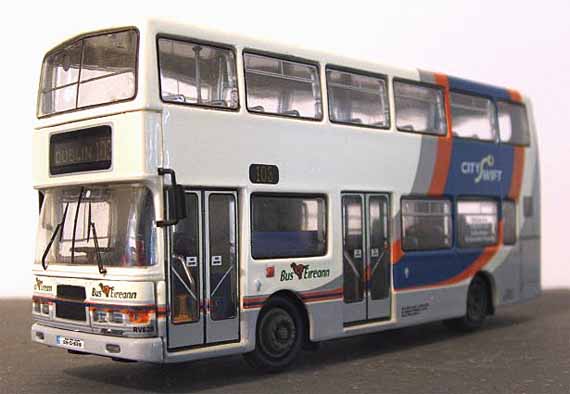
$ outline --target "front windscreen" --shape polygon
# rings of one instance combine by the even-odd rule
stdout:
[[[136,61],[138,42],[138,33],[134,30],[104,33],[90,36],[76,40],[49,53],[45,58],[43,62],[38,105],[38,116],[42,116],[103,104],[121,101],[133,98],[136,92]]]
[[[156,264],[156,231],[153,199],[150,190],[141,185],[99,185],[93,186],[54,188],[46,190],[38,226],[37,245],[35,263],[41,263],[44,255],[46,264],[64,264],[97,265],[99,257],[104,267],[126,267],[147,266]]]

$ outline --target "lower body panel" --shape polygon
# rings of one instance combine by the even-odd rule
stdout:
[[[31,334],[31,338],[33,342],[63,349],[121,359],[156,363],[160,363],[164,362],[164,345],[162,339],[158,337],[148,338],[127,338],[107,336],[89,333],[85,333],[50,327],[36,323],[32,325]],[[112,352],[107,349],[109,344],[116,350]],[[64,341],[63,338],[74,340],[72,341]],[[71,344],[74,341],[81,346]]]

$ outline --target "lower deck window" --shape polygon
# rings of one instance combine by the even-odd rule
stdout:
[[[326,229],[326,205],[324,197],[285,196],[269,195],[253,195],[252,200],[252,256],[257,259],[266,258],[283,258],[320,256],[326,253],[327,234]]]
[[[497,244],[497,203],[493,201],[478,201],[470,200],[468,201],[458,201],[457,205],[458,237],[460,247],[481,247]]]
[[[451,247],[452,238],[451,209],[451,204],[448,200],[418,199],[407,198],[402,200],[402,244],[404,250],[421,250],[442,249]]]

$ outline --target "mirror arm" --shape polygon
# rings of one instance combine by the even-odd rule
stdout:
[[[159,167],[158,170],[158,175],[161,176],[169,175],[171,177],[171,181],[172,185],[173,186],[177,185],[175,173],[176,172],[172,169]]]
[[[175,225],[180,221],[176,219],[172,219],[174,220],[160,220],[156,221],[156,226],[159,227],[166,227],[170,226]]]
[[[171,186],[173,187],[177,186],[175,171],[173,169],[160,167],[158,169],[158,175],[160,176],[164,176],[169,175],[171,180]],[[156,221],[156,226],[159,227],[165,227],[175,225],[179,222],[179,218],[173,218],[175,219],[165,220],[160,220]]]

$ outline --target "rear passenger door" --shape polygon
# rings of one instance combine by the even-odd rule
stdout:
[[[391,289],[391,278],[389,224],[389,195],[380,193],[344,193],[342,197],[343,273],[344,323],[349,324],[390,317]]]
[[[391,260],[389,230],[389,199],[387,195],[379,194],[367,194],[366,198],[367,244],[367,300],[368,304],[367,309],[367,319],[377,319],[390,317],[390,305],[391,299],[390,295],[391,283]]]

